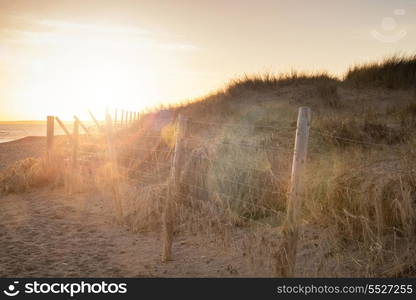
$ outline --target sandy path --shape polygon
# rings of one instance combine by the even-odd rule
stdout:
[[[108,200],[105,196],[85,194],[74,196],[62,196],[62,191],[39,191],[18,195],[11,195],[0,198],[0,277],[103,277],[182,276],[186,277],[205,276],[229,276],[248,275],[240,259],[221,253],[208,245],[202,245],[194,239],[182,240],[174,245],[175,260],[166,264],[160,263],[160,240],[156,234],[147,234],[133,233],[115,224],[110,214]]]
[[[2,169],[19,160],[20,160],[32,157],[38,157],[42,155],[45,151],[46,145],[46,137],[26,137],[21,139],[14,141],[4,143],[0,143],[0,169]]]

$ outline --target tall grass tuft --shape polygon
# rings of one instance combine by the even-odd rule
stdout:
[[[48,185],[58,185],[63,183],[62,164],[56,163],[49,166],[43,158],[29,158],[24,160],[18,161],[9,167],[0,174],[0,191],[6,194],[11,193],[19,193],[24,192],[32,188],[39,188]]]
[[[225,88],[225,92],[235,95],[248,90],[257,91],[278,89],[278,88],[291,85],[310,84],[314,84],[326,82],[333,83],[340,81],[336,77],[332,76],[325,72],[307,74],[309,73],[299,73],[294,71],[286,74],[273,74],[269,73],[253,75],[245,75],[239,78],[231,80]]]
[[[380,87],[392,89],[401,89],[416,88],[416,55],[408,56],[403,56],[395,55],[380,62],[376,62],[355,66],[350,68],[345,77],[345,82],[359,88],[368,87]]]

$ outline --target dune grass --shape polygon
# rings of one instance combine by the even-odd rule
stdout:
[[[148,114],[135,126],[120,133],[117,139],[118,159],[125,212],[125,224],[136,231],[152,231],[161,229],[160,221],[170,181],[170,165],[176,135],[174,121],[179,113],[189,119],[186,141],[186,163],[182,167],[179,193],[176,198],[177,216],[177,234],[193,234],[209,237],[228,247],[241,252],[261,274],[272,274],[271,267],[278,246],[279,232],[285,213],[297,110],[298,106],[307,105],[312,108],[313,117],[305,179],[306,185],[302,217],[305,231],[300,244],[301,252],[312,247],[313,256],[298,267],[297,273],[306,276],[406,276],[414,274],[415,257],[416,205],[415,156],[416,95],[412,90],[415,86],[415,57],[399,57],[395,56],[382,62],[352,67],[342,81],[325,73],[316,74],[262,75],[245,76],[230,82],[225,88],[203,98]],[[89,172],[89,178],[97,176],[96,184],[101,188],[110,184],[105,178],[108,164],[103,156]],[[22,163],[2,178],[2,186],[33,169],[39,163],[31,161]],[[157,134],[154,129],[159,113],[172,116]],[[35,179],[24,179],[23,186],[37,186]],[[96,150],[100,154],[105,144],[102,140]],[[13,190],[21,190],[20,183]],[[153,138],[144,138],[150,132]]]
[[[395,56],[378,63],[352,67],[342,81],[325,74],[316,75],[258,76],[246,76],[231,82],[224,90],[205,99],[176,109],[179,112],[200,120],[209,120],[221,123],[232,122],[240,123],[243,129],[249,111],[258,116],[249,124],[280,127],[283,119],[287,127],[294,124],[297,106],[306,105],[313,107],[313,118],[307,176],[305,205],[303,215],[305,223],[314,224],[321,228],[330,228],[333,249],[346,265],[353,263],[356,267],[352,274],[360,276],[402,276],[411,273],[415,263],[413,249],[415,228],[415,185],[413,171],[415,134],[414,109],[416,78],[415,57],[401,57]],[[254,155],[237,148],[229,154],[220,149],[209,155],[215,163],[199,167],[208,178],[210,173],[219,174],[221,184],[213,185],[199,178],[211,192],[207,199],[220,199],[225,205],[220,209],[206,211],[223,211],[228,209],[230,222],[223,221],[218,227],[226,228],[225,224],[231,223],[239,226],[260,220],[267,220],[270,215],[258,213],[258,209],[263,203],[274,212],[272,226],[278,226],[285,209],[286,193],[290,157],[282,155],[280,164],[271,157],[278,155],[278,151],[265,158],[261,156],[268,150],[264,146],[262,154]],[[258,171],[254,166],[249,177],[244,178],[244,187],[227,184],[227,180],[240,182],[245,174],[235,170],[248,161],[255,161],[259,159],[270,164],[260,172],[261,182],[252,181],[255,186],[274,185],[277,189],[273,195],[259,193],[251,195],[244,191]],[[267,177],[280,165],[286,171],[286,175]],[[277,133],[272,140],[275,145],[284,144],[285,137]],[[225,187],[227,194],[242,201],[230,205],[228,197],[221,197]],[[229,168],[217,168],[232,159],[234,164]],[[284,88],[289,88],[290,99],[281,94]],[[251,132],[251,141],[260,136],[258,132]],[[331,258],[321,263],[329,268]],[[204,219],[193,216],[199,223]],[[238,140],[238,134],[233,133],[233,138]],[[267,199],[258,200],[260,194]],[[286,145],[286,150],[291,150],[291,145]],[[287,115],[292,117],[292,122],[288,121]],[[211,214],[210,220],[217,220]],[[259,256],[258,248],[254,253]],[[290,103],[285,107],[282,103]],[[273,250],[268,255],[273,256]]]
[[[378,87],[392,89],[415,89],[416,85],[416,55],[410,56],[396,55],[387,58],[379,62],[368,63],[366,64],[354,66],[348,71],[345,77],[345,82],[349,83],[356,87]]]

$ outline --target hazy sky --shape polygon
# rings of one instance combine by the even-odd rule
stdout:
[[[65,118],[90,108],[100,113],[106,106],[130,109],[138,109],[160,102],[172,102],[201,95],[221,87],[228,79],[247,73],[270,72],[285,72],[293,69],[310,71],[325,70],[340,75],[352,64],[376,59],[393,53],[416,53],[416,0],[383,1],[379,0],[341,1],[331,0],[285,0],[229,1],[175,0],[168,1],[122,0],[0,0],[0,120],[21,119],[43,119],[46,114],[55,114]]]

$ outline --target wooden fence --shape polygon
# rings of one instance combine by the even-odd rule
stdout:
[[[57,116],[47,116],[47,158],[50,163],[53,159],[56,145],[54,131],[56,124],[62,128],[67,138],[67,145],[71,149],[66,158],[69,164],[68,191],[72,193],[78,183],[80,171],[80,157],[84,150],[80,147],[87,139],[93,147],[94,141],[101,139],[105,147],[101,150],[105,152],[106,163],[109,167],[108,173],[114,206],[118,220],[122,220],[124,214],[120,192],[120,181],[125,178],[119,174],[123,173],[123,168],[120,164],[121,157],[115,142],[116,137],[127,130],[131,132],[140,131],[141,118],[138,112],[122,110],[115,110],[113,119],[107,111],[104,122],[99,122],[91,111],[89,114],[94,125],[92,127],[81,121],[78,117],[74,116],[73,128],[72,133]],[[276,263],[276,276],[293,276],[296,262],[297,243],[299,236],[300,225],[299,214],[303,197],[302,193],[303,189],[302,178],[306,162],[311,114],[309,107],[299,107],[295,137],[291,172],[286,219],[283,228],[283,241],[279,250],[279,258]],[[166,262],[172,259],[172,249],[175,227],[176,210],[175,199],[180,193],[179,187],[181,174],[186,164],[186,143],[193,138],[187,135],[188,126],[193,123],[197,125],[198,121],[189,120],[184,116],[179,115],[176,119],[176,132],[172,154],[168,153],[170,161],[168,168],[170,170],[168,178],[169,185],[164,203],[162,222],[163,226],[162,235],[162,260]],[[146,129],[146,134],[137,135],[138,139],[152,138],[151,130]],[[246,147],[251,145],[245,144],[236,144],[237,147]],[[173,117],[163,124],[173,124]],[[151,151],[156,152],[164,152],[156,147]],[[233,124],[223,124],[220,126],[228,126]],[[145,172],[134,167],[139,172]],[[228,143],[222,141],[223,146]],[[127,144],[122,147],[131,147]]]

